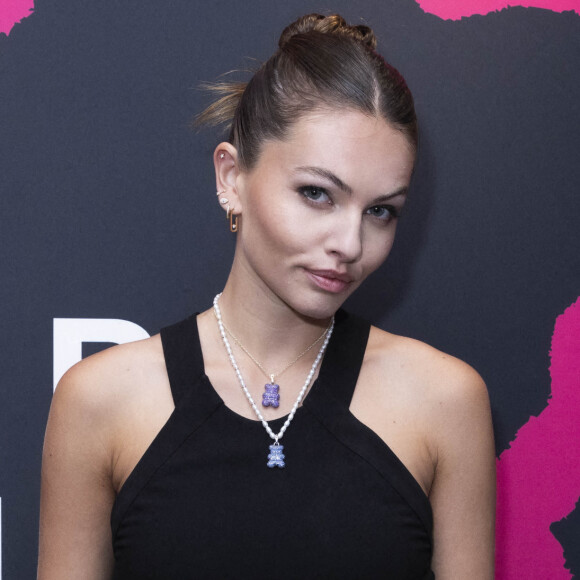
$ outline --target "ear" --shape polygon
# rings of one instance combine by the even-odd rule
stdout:
[[[230,208],[234,215],[239,215],[242,210],[241,201],[239,197],[236,185],[239,169],[238,154],[236,148],[228,142],[222,142],[216,148],[213,156],[216,178],[216,187],[218,202],[225,212]]]

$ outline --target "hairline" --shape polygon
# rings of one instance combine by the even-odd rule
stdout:
[[[392,129],[399,131],[404,135],[411,151],[416,159],[417,153],[417,145],[401,124],[394,123],[384,115],[377,106],[377,110],[371,113],[358,107],[346,104],[334,103],[336,104],[321,104],[305,111],[294,119],[288,126],[284,135],[267,137],[260,142],[259,147],[254,158],[252,166],[248,167],[241,167],[240,170],[244,172],[250,172],[258,163],[263,151],[263,147],[269,143],[284,142],[291,138],[293,129],[301,120],[308,117],[312,118],[326,116],[338,112],[344,113],[353,112],[361,114],[370,119],[382,120]]]

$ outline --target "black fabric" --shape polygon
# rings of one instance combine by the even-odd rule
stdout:
[[[226,407],[205,375],[195,315],[161,331],[167,369],[176,408],[119,492],[111,516],[115,562],[114,580],[269,578],[313,578],[336,579],[369,578],[427,580],[435,578],[430,568],[432,549],[432,511],[427,497],[405,466],[375,433],[358,421],[348,410],[365,351],[370,326],[341,310],[318,377],[283,438],[286,467],[269,469],[266,465],[270,439],[259,422],[242,417]],[[285,416],[270,423],[276,433],[285,421]]]

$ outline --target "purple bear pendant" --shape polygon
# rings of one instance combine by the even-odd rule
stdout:
[[[263,393],[262,406],[265,407],[271,406],[278,409],[280,400],[279,389],[279,385],[271,383],[267,383],[269,384],[265,384],[265,392]]]
[[[270,452],[268,456],[268,460],[267,467],[271,468],[275,467],[284,468],[285,464],[284,460],[285,456],[283,452],[284,446],[277,443],[269,446]]]

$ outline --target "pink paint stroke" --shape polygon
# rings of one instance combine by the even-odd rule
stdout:
[[[496,533],[496,580],[569,580],[573,577],[566,568],[562,547],[549,530],[550,524],[571,514],[580,495],[580,349],[580,296],[556,321],[552,339],[550,372],[552,384],[547,406],[538,417],[532,417],[518,432],[509,449],[505,450],[497,461],[498,495]]]
[[[34,7],[34,0],[0,0],[0,33],[9,34],[14,25],[31,14]]]
[[[519,6],[527,8],[542,8],[555,12],[574,11],[580,14],[580,0],[530,0],[518,1],[494,0],[416,0],[422,9],[426,12],[438,16],[443,19],[456,20],[476,14],[483,15],[504,9],[508,7]]]

